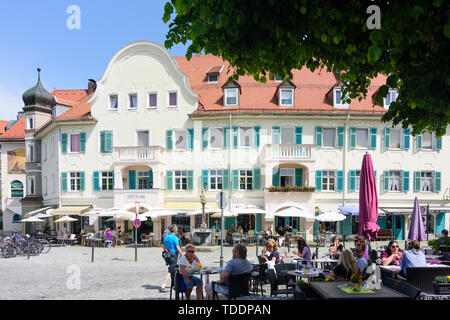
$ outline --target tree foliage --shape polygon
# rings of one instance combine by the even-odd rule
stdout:
[[[319,68],[335,72],[345,84],[350,98],[365,99],[372,79],[381,73],[388,76],[386,84],[381,87],[374,104],[382,104],[382,98],[387,95],[389,88],[397,88],[399,95],[382,119],[405,127],[412,126],[414,135],[425,130],[443,135],[450,120],[450,18],[450,2],[442,0],[369,1],[355,0],[340,1],[332,0],[172,0],[166,3],[163,21],[170,25],[164,46],[171,48],[174,44],[191,42],[185,55],[189,60],[193,54],[213,54],[227,60],[236,71],[231,78],[236,80],[241,75],[247,74],[264,83],[269,75],[292,76],[291,69],[306,67],[313,71]],[[369,30],[366,21],[372,16],[366,9],[372,5],[378,5],[381,13],[381,28]]]

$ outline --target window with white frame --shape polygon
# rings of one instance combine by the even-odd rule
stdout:
[[[101,172],[102,191],[103,190],[113,190],[113,177],[114,173],[112,171],[109,171],[105,172]]]
[[[118,110],[118,95],[110,95],[110,109],[113,110]]]
[[[129,108],[132,109],[137,109],[137,94],[129,94]]]
[[[81,173],[79,172],[70,172],[69,180],[70,184],[70,190],[73,191],[80,191],[81,189]]]
[[[281,187],[288,186],[293,186],[295,185],[294,180],[295,182],[295,170],[293,169],[280,169],[280,185]]]
[[[290,145],[294,144],[294,128],[290,127],[282,127],[281,130],[281,144],[284,145]]]
[[[81,149],[80,146],[80,134],[70,134],[70,152],[75,153],[79,153]]]
[[[177,105],[177,92],[169,92],[169,106],[172,107],[176,107]]]
[[[174,179],[175,181],[175,190],[187,190],[187,171],[175,171]]]
[[[347,107],[350,105],[345,101],[349,98],[348,93],[344,96],[342,91],[344,90],[340,87],[336,87],[335,89],[334,87],[333,93],[334,97],[333,98],[334,103],[334,107]]]
[[[421,174],[421,191],[433,191],[433,172],[429,171],[422,171]]]
[[[210,178],[209,176],[210,184],[210,190],[222,190],[223,188],[223,171],[221,170],[210,170]]]
[[[368,129],[366,128],[357,128],[356,131],[356,147],[361,148],[368,148],[369,144],[369,138]]]
[[[389,90],[389,91],[386,97],[384,99],[383,97],[384,104],[384,108],[389,108],[391,103],[396,101],[396,100],[398,96],[398,92],[395,90]]]
[[[389,171],[388,186],[388,190],[391,191],[400,191],[402,190],[401,181],[401,171]]]
[[[146,190],[150,189],[149,176],[149,171],[138,171],[137,173],[138,185],[138,189],[141,190]]]
[[[251,170],[239,170],[240,175],[239,180],[240,185],[239,188],[241,190],[252,190],[253,188],[253,171]]]
[[[27,126],[26,124],[26,129],[29,130],[35,129],[34,117],[33,115],[28,115],[30,116],[27,116],[26,120],[27,120],[26,122]]]
[[[282,106],[293,106],[294,92],[294,90],[292,89],[280,89],[279,105]]]
[[[28,177],[28,195],[35,195],[35,177]]]
[[[33,144],[29,144],[28,147],[28,152],[27,154],[28,158],[28,162],[34,162],[35,157],[34,156],[34,146]]]
[[[253,144],[253,127],[240,127],[240,146],[243,147],[251,147]]]
[[[322,190],[327,191],[334,191],[335,189],[335,178],[336,174],[335,171],[329,170],[330,171],[324,170],[322,172]]]
[[[186,130],[174,130],[175,141],[175,145],[174,149],[185,150],[187,150],[187,134]]]
[[[395,149],[399,149],[401,148],[401,144],[402,130],[398,129],[391,129],[390,131],[390,135],[389,140],[390,148]]]
[[[149,108],[156,108],[157,106],[157,93],[149,93]]]
[[[355,186],[355,191],[359,191],[360,187],[360,175],[361,171],[360,170],[356,170],[356,173],[355,177],[356,175],[355,181],[356,185]]]
[[[278,75],[274,75],[274,81],[277,82],[282,82],[283,80],[283,78],[282,77]]]
[[[208,83],[218,83],[218,76],[220,75],[216,74],[208,74]]]
[[[208,131],[210,131],[210,144],[211,148],[222,148],[223,146],[223,128],[212,128]]]
[[[323,147],[335,147],[336,143],[336,128],[323,128]]]
[[[142,131],[137,131],[137,144],[140,148],[141,147],[149,146],[149,132],[148,130]]]
[[[428,133],[429,132],[425,132],[423,133],[422,134],[422,149],[432,149],[433,147],[433,145],[432,140],[433,142],[432,136],[433,138],[432,134]]]
[[[225,89],[224,90],[224,94],[225,106],[237,106],[238,104],[238,88],[227,88]]]

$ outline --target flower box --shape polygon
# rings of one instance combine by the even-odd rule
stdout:
[[[315,191],[315,187],[308,187],[292,186],[278,187],[272,186],[268,188],[269,193],[270,192],[313,192]]]
[[[433,281],[433,286],[435,295],[436,294],[450,294],[450,283],[438,283],[435,281]]]

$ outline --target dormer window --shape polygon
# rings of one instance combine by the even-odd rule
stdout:
[[[226,88],[228,89],[224,89],[225,102],[225,106],[237,106],[238,104],[238,88]]]
[[[388,94],[384,99],[383,97],[384,104],[384,108],[389,108],[391,103],[395,101],[397,101],[396,100],[398,96],[398,92],[395,90],[389,90]]]
[[[285,80],[278,86],[278,94],[279,106],[290,107],[294,106],[294,91],[296,87],[292,82]]]
[[[348,108],[349,106],[349,105],[346,101],[348,98],[348,92],[344,97],[343,94],[343,88],[339,87],[335,87],[333,91],[333,95],[334,107],[339,108]]]
[[[274,81],[277,82],[282,82],[283,81],[282,77],[278,75],[274,75]]]
[[[223,65],[221,66],[214,66],[210,67],[208,71],[206,72],[207,76],[207,82],[210,83],[218,83],[219,77],[222,71],[224,66]]]
[[[208,74],[208,83],[218,83],[218,78],[219,74]]]

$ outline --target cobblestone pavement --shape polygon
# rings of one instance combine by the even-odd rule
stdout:
[[[167,272],[167,268],[161,256],[162,249],[157,247],[145,248],[138,248],[138,262],[135,261],[135,248],[122,247],[118,248],[95,248],[94,258],[95,262],[91,263],[91,247],[72,246],[70,247],[53,247],[49,253],[30,257],[18,257],[10,259],[0,258],[0,299],[43,299],[78,300],[105,299],[109,300],[130,299],[169,299],[169,292],[160,294],[159,289]],[[204,266],[219,266],[220,252],[220,246],[214,252],[196,252]],[[248,246],[248,259],[257,264],[256,247]],[[224,259],[225,263],[232,258],[231,247],[224,247]],[[80,275],[79,290],[74,279],[78,270]],[[210,275],[210,281],[218,279],[218,275]],[[283,253],[287,251],[287,247],[282,247],[278,252]],[[323,254],[328,248],[322,247],[318,253]],[[346,248],[351,247],[348,242]],[[402,241],[399,246],[403,247]],[[312,247],[313,253],[316,248]]]

